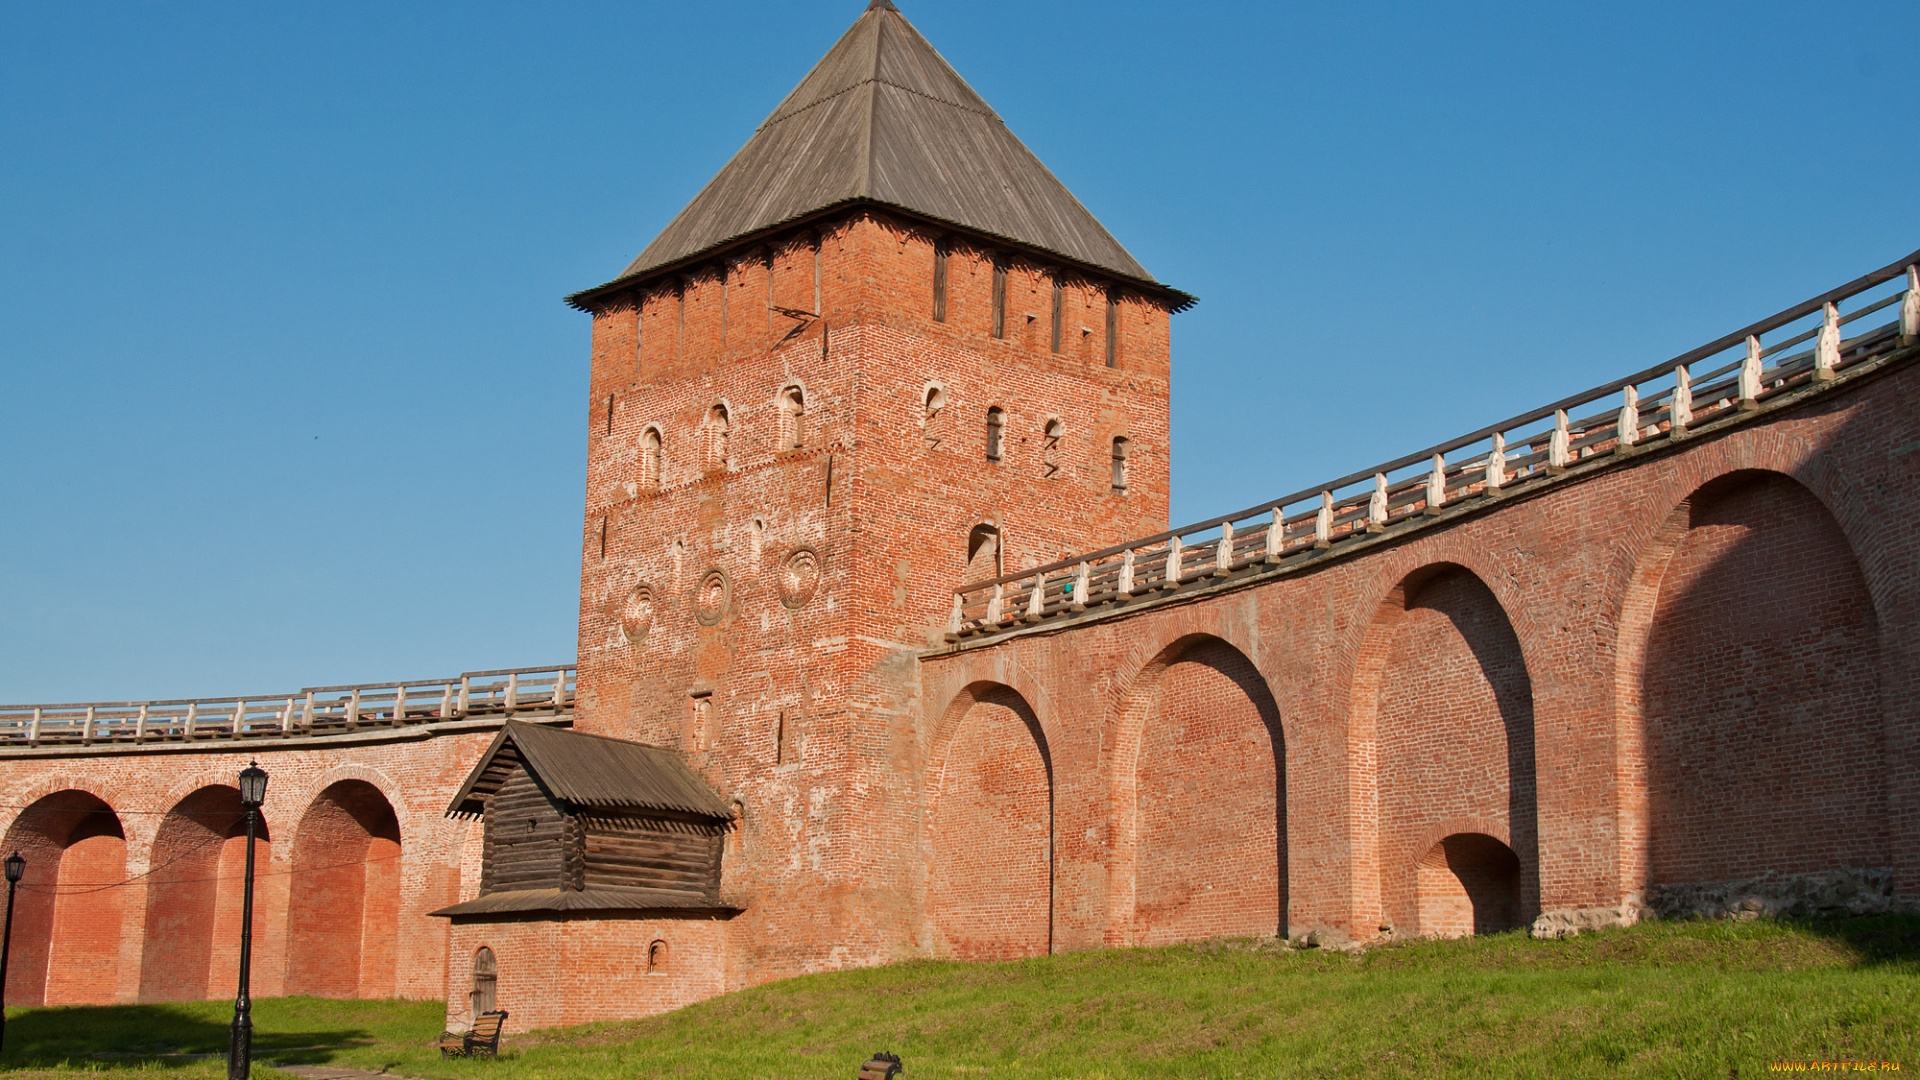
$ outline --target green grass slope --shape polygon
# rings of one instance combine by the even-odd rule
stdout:
[[[507,1036],[502,1061],[443,1061],[426,1045],[442,1027],[438,1004],[277,999],[256,1005],[257,1055],[286,1064],[325,1063],[425,1078],[523,1080],[590,1078],[850,1078],[865,1055],[886,1048],[904,1057],[908,1077],[1713,1077],[1761,1076],[1773,1062],[1895,1062],[1920,1072],[1920,918],[1892,917],[1823,924],[1665,923],[1549,943],[1514,934],[1466,940],[1403,943],[1354,955],[1252,942],[1084,953],[993,965],[922,962],[804,977],[744,991],[650,1019]],[[182,1005],[10,1010],[2,1066],[64,1078],[80,1070],[156,1078],[222,1076],[223,1062],[161,1054],[223,1051],[230,1005]],[[510,971],[500,993],[511,1008]]]

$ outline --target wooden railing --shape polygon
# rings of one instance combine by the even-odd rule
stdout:
[[[468,672],[451,679],[305,688],[295,694],[137,702],[103,702],[0,706],[0,747],[278,738],[329,735],[446,721],[510,716],[528,718],[571,714],[574,701],[576,668],[569,666]]]
[[[1491,500],[1536,488],[1596,457],[1621,458],[1748,415],[1776,396],[1826,381],[1920,340],[1920,252],[1664,363],[1424,450],[1234,513],[1021,572],[963,585],[954,595],[947,640],[1002,633],[1102,605],[1125,604],[1195,583],[1304,561],[1322,552],[1437,514],[1465,500]],[[1869,318],[1892,308],[1890,322]]]

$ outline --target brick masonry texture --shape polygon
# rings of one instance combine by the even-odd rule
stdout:
[[[1141,704],[1165,693],[1164,652],[1198,640],[1243,659],[1281,717],[1286,871],[1284,909],[1263,899],[1244,915],[1369,938],[1382,932],[1451,932],[1523,923],[1542,911],[1612,907],[1652,886],[1862,867],[1892,867],[1905,904],[1916,900],[1913,611],[1915,536],[1910,521],[1915,370],[1905,367],[1773,417],[1400,538],[1319,568],[1216,595],[935,651],[922,660],[923,696],[934,703],[996,683],[1018,693],[1039,719],[1055,764],[1056,948],[1158,940],[1146,919],[1159,878],[1182,874],[1149,858],[1155,828],[1142,808],[1211,798],[1223,814],[1245,801],[1224,796],[1252,770],[1234,762],[1159,775],[1148,724],[1163,723],[1196,754],[1192,721],[1161,720]],[[1216,719],[1231,715],[1213,691],[1195,687],[1190,708]]]
[[[1439,844],[1434,832],[1486,834],[1505,843],[1525,871],[1526,884],[1512,883],[1537,899],[1537,862],[1534,849],[1535,796],[1532,693],[1519,642],[1491,590],[1467,570],[1444,566],[1411,578],[1382,605],[1368,639],[1373,664],[1361,662],[1366,696],[1354,704],[1356,714],[1370,714],[1378,757],[1379,844],[1382,855],[1382,899],[1384,924],[1430,931],[1425,895],[1416,882],[1415,865],[1453,866],[1449,858],[1426,859]],[[1509,905],[1515,919],[1522,904],[1517,894]]]
[[[1052,841],[1049,770],[1037,721],[1023,701],[996,687],[968,708],[929,797],[930,841],[935,851],[928,900],[936,932],[935,955],[967,959],[1001,959],[1046,953],[1049,946]]]
[[[493,732],[480,726],[270,742],[0,751],[8,843],[29,859],[7,992],[19,1004],[219,997],[232,992],[244,843],[233,778],[251,753],[270,771],[256,924],[255,993],[444,998],[452,1025],[465,1024],[478,949],[493,953],[510,1030],[657,1012],[774,978],[923,956],[985,957],[1317,929],[1346,938],[1475,932],[1524,925],[1542,913],[1630,908],[1651,887],[1883,867],[1900,904],[1920,899],[1920,801],[1916,714],[1920,372],[1908,357],[1777,410],[1373,541],[1300,571],[949,645],[942,635],[955,584],[1163,530],[1168,509],[1169,310],[1121,284],[1115,366],[1106,365],[1107,283],[862,207],[605,299],[593,315],[579,628],[578,729],[675,748],[734,807],[716,911],[438,918],[426,913],[479,894],[482,828],[443,812]],[[1005,337],[992,334],[992,265],[1009,259]],[[933,264],[937,243],[950,243],[946,319],[934,319]],[[1110,482],[1114,437],[1132,444],[1125,491]],[[987,459],[988,409],[1005,414],[1004,453]],[[1050,338],[1054,274],[1066,304],[1059,352]],[[997,548],[969,543],[983,525],[998,531]]]
[[[311,739],[140,752],[107,746],[63,755],[9,756],[0,762],[0,784],[10,819],[5,842],[29,860],[18,903],[7,991],[10,1003],[50,1004],[180,1000],[230,996],[235,990],[245,838],[234,779],[252,756],[271,774],[258,847],[252,991],[259,997],[295,992],[337,996],[443,998],[449,927],[424,913],[461,899],[463,855],[478,825],[443,817],[449,799],[493,734],[470,727],[435,737],[334,741]]]
[[[1146,677],[1152,688],[1134,747],[1134,853],[1137,870],[1131,937],[1145,945],[1218,936],[1276,935],[1285,878],[1279,838],[1283,826],[1278,769],[1280,720],[1270,696],[1246,658],[1216,640],[1202,638],[1180,641]]]
[[[1878,647],[1872,599],[1839,528],[1807,490],[1778,475],[1736,473],[1695,494],[1680,512],[1687,530],[1673,543],[1648,646],[1644,721],[1648,751],[1651,879],[1660,882],[1720,881],[1748,875],[1756,866],[1787,874],[1890,863],[1885,816],[1862,810],[1885,804],[1884,735],[1879,726]]]

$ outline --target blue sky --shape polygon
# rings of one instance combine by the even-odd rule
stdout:
[[[584,455],[587,322],[559,297],[609,278],[669,220],[859,13],[862,3],[217,5],[16,3],[0,19],[0,702],[243,694],[572,659]],[[1920,248],[1920,132],[1901,58],[1920,35],[1920,4],[1155,4],[907,1],[902,10],[1150,271],[1203,300],[1175,322],[1174,518],[1192,521],[1360,468],[1658,361]]]

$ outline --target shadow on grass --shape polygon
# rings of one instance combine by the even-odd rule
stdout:
[[[184,1005],[169,1004],[33,1008],[8,1017],[0,1068],[50,1068],[64,1064],[155,1068],[180,1067],[227,1054],[230,1037],[230,1010],[225,1019],[217,1019],[217,1011],[197,1003]],[[361,1029],[311,1030],[280,1033],[262,1030],[256,1012],[252,1056],[296,1065],[329,1062],[335,1050],[372,1043],[371,1033]]]
[[[1859,967],[1894,966],[1920,969],[1920,915],[1884,915],[1810,920],[1793,920],[1786,925],[1802,928],[1810,934],[1846,945],[1857,955]]]

